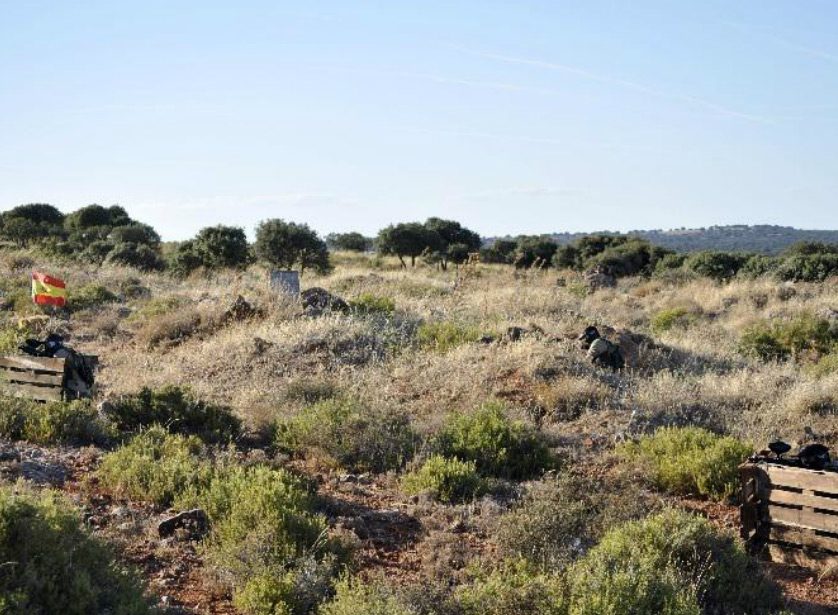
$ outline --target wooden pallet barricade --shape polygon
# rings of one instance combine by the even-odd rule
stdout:
[[[8,394],[19,397],[23,397],[39,401],[58,401],[65,398],[66,366],[64,358],[54,358],[27,356],[0,356],[0,388]],[[88,361],[95,367],[98,362],[98,357],[92,356],[87,356]]]
[[[759,460],[746,462],[740,468],[742,503],[740,507],[741,535],[753,552],[766,552],[772,560],[817,569],[838,565],[838,472],[826,470],[822,471],[787,465],[772,460]]]

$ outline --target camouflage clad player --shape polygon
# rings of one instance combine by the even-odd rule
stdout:
[[[589,361],[595,365],[608,367],[614,370],[622,369],[625,365],[625,361],[619,346],[602,337],[595,326],[588,326],[578,339],[583,342],[582,346],[587,352],[587,357]]]

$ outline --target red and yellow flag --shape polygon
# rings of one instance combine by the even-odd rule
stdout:
[[[66,306],[66,290],[64,281],[42,273],[36,272],[32,272],[32,297],[35,304],[62,307]]]

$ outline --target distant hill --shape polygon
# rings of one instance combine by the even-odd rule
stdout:
[[[838,243],[838,230],[804,230],[781,226],[769,225],[731,225],[692,229],[654,230],[635,230],[628,233],[646,238],[652,243],[680,252],[689,252],[705,250],[742,251],[776,254],[792,244],[802,241],[816,241],[828,243]],[[597,233],[552,233],[551,237],[560,244],[566,244],[584,236]],[[608,232],[604,234],[616,234]]]

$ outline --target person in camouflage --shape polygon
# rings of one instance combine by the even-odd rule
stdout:
[[[599,332],[595,326],[588,326],[578,339],[583,342],[582,346],[587,352],[587,357],[589,361],[595,365],[608,367],[614,370],[622,369],[626,364],[619,346],[600,336]]]

